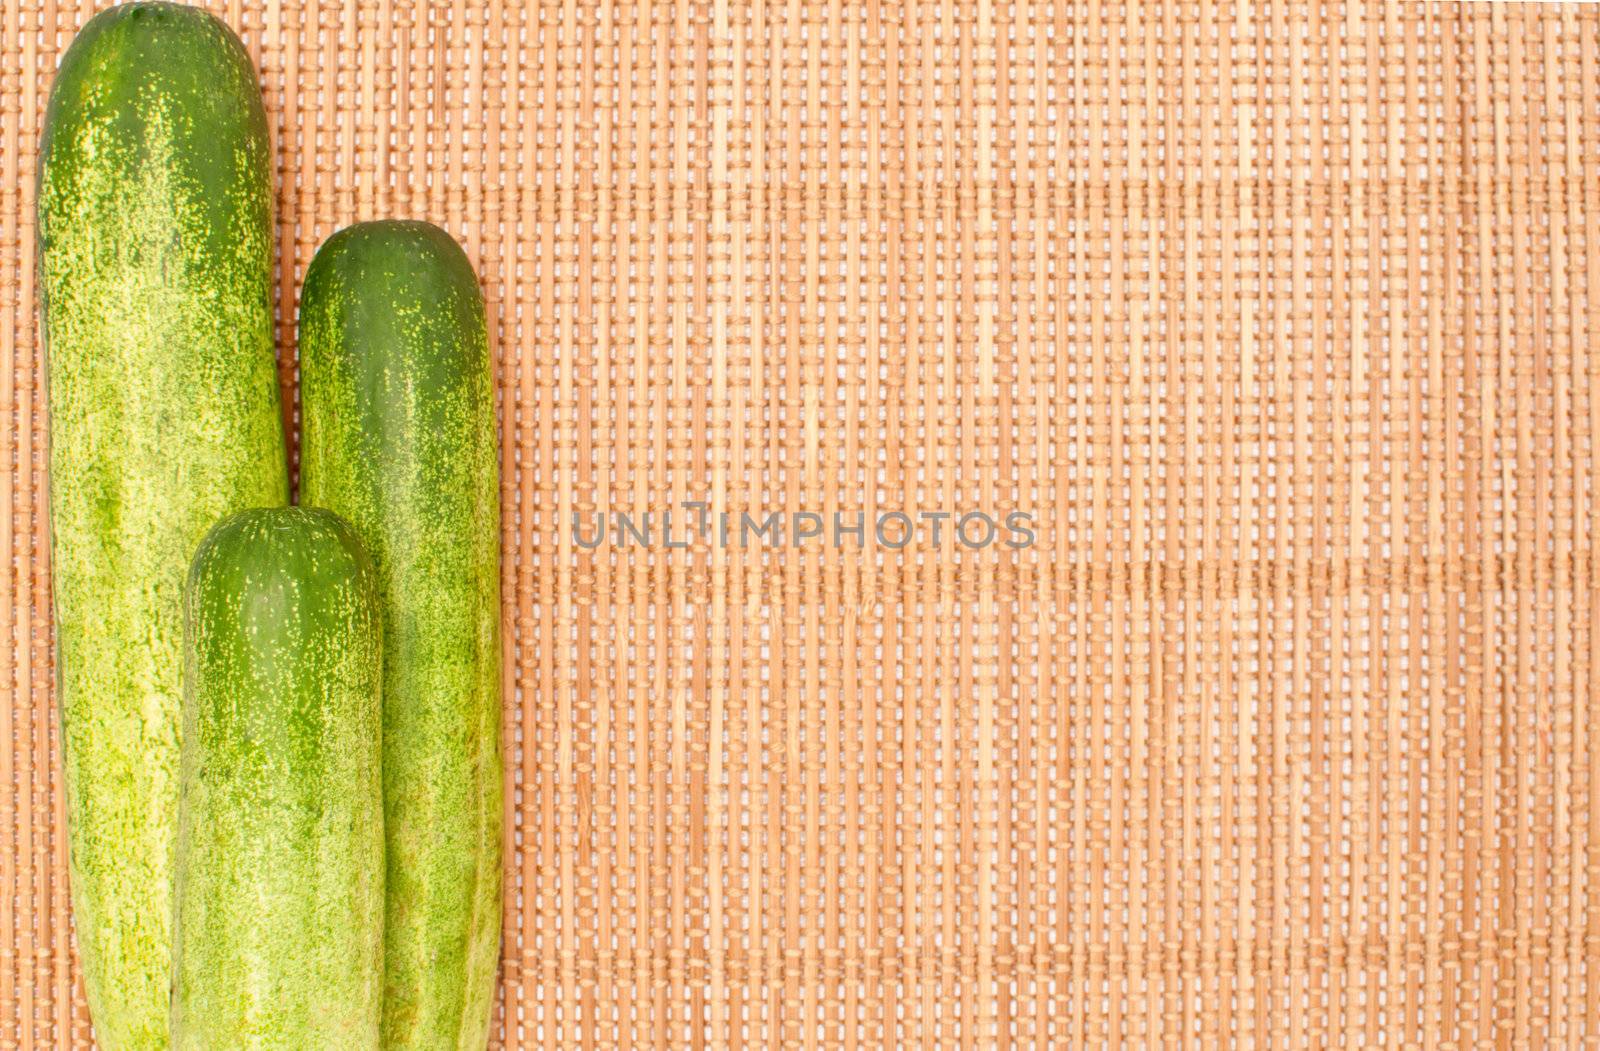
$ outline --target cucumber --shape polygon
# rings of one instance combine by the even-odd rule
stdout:
[[[384,1041],[387,1049],[484,1048],[492,1009],[500,925],[501,810],[498,462],[491,369],[482,297],[466,255],[447,233],[427,223],[387,221],[355,225],[334,235],[320,248],[306,274],[301,304],[302,492],[307,503],[330,508],[350,521],[375,562],[385,625],[384,774],[388,869]]]
[[[176,866],[171,1034],[176,1051],[313,1051],[377,1049],[381,1014],[384,855],[381,744],[381,625],[372,570],[352,530],[333,514],[316,508],[249,509],[224,520],[205,538],[195,556],[184,598],[185,664],[181,801]]]
[[[50,513],[57,672],[75,925],[97,1039],[107,1051],[166,1048],[170,969],[170,862],[177,811],[181,677],[181,590],[194,545],[223,513],[287,500],[287,474],[273,346],[271,206],[267,127],[254,70],[239,40],[215,17],[175,4],[134,4],[108,10],[89,21],[62,59],[45,118],[37,199],[41,305],[49,400]]]

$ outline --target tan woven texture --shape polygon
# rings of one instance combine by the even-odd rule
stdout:
[[[1600,1043],[1600,528],[1594,483],[1600,388],[1600,7],[971,2],[417,4],[396,0],[219,3],[259,63],[278,159],[282,377],[293,390],[296,289],[317,243],[350,220],[396,215],[438,220],[466,244],[485,287],[499,371],[504,473],[508,872],[499,1044],[507,1048],[1580,1047]],[[0,0],[0,403],[5,407],[0,691],[0,1047],[86,1047],[90,1038],[71,941],[52,676],[42,373],[35,315],[33,191],[41,113],[56,59],[93,4]],[[868,514],[867,543],[832,531],[805,544],[579,545],[573,514],[660,512],[691,499],[731,513]],[[1036,544],[965,547],[946,526],[898,549],[874,542],[871,515],[1031,513]]]

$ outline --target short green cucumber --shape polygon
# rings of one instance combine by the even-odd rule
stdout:
[[[240,41],[217,19],[195,8],[142,2],[109,9],[89,21],[61,60],[45,117],[37,198],[41,301],[49,402],[50,515],[57,671],[75,925],[98,1043],[109,1051],[167,1048],[170,960],[170,864],[177,813],[181,674],[181,590],[190,555],[207,529],[226,512],[287,501],[287,476],[273,340],[272,201],[267,126],[254,69]]]
[[[385,622],[384,773],[388,859],[384,1040],[386,1049],[483,1049],[487,1040],[499,943],[501,830],[499,571],[499,490],[493,387],[482,297],[466,254],[445,232],[427,223],[388,221],[356,225],[334,234],[320,249],[307,271],[301,302],[302,489],[305,502],[330,508],[350,521],[375,561]]]
[[[195,554],[185,593],[185,683],[180,815],[176,862],[171,1031],[175,1051],[361,1051],[380,1047],[384,862],[382,798],[381,621],[372,569],[352,529],[331,513],[320,509],[280,508],[241,511],[212,529]]]

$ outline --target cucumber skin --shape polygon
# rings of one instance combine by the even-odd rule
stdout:
[[[492,376],[482,297],[467,256],[447,233],[427,223],[386,221],[348,227],[325,242],[307,271],[301,304],[302,491],[307,502],[332,509],[351,522],[377,567],[385,624],[385,801],[388,854],[384,1044],[387,1049],[483,1049],[492,1012],[500,933],[502,767],[500,762],[499,479]]]
[[[255,73],[239,40],[211,15],[175,5],[141,4],[108,9],[88,22],[62,59],[45,118],[37,199],[41,314],[50,405],[50,505],[57,669],[75,925],[98,1042],[108,1051],[167,1048],[170,965],[170,865],[177,810],[181,663],[181,590],[193,547],[220,515],[241,508],[287,501],[287,475],[273,346],[271,190],[267,127]]]
[[[352,530],[330,512],[305,507],[242,511],[219,524],[199,546],[186,587],[182,787],[175,891],[172,1038],[175,1051],[326,1051],[377,1051],[381,1008],[384,851],[382,816],[381,624],[372,569]]]

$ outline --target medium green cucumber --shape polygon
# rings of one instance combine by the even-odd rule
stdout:
[[[333,509],[352,523],[377,567],[385,623],[384,762],[388,868],[384,1041],[387,1049],[483,1049],[487,1038],[499,944],[501,825],[498,463],[491,368],[481,294],[466,255],[446,233],[426,223],[386,221],[348,227],[325,242],[307,271],[301,305],[302,488],[305,502]]]
[[[271,206],[267,127],[254,71],[240,41],[216,18],[194,9],[168,4],[133,4],[108,10],[89,21],[62,59],[45,117],[38,195],[41,305],[50,407],[50,502],[57,667],[75,923],[97,1039],[109,1051],[166,1048],[170,968],[170,862],[177,809],[181,664],[181,589],[194,545],[224,512],[287,500],[287,475],[273,348]]]
[[[380,1047],[384,859],[381,749],[381,621],[371,567],[353,531],[333,514],[316,508],[245,510],[223,521],[204,539],[194,558],[185,594],[185,673],[181,802],[176,865],[171,1033],[175,1051],[358,1051]]]

